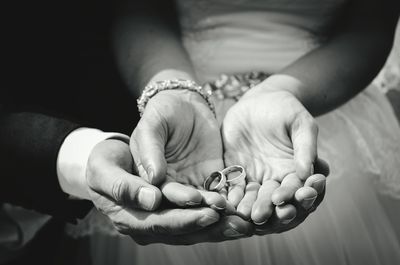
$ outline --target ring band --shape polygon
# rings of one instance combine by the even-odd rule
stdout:
[[[208,176],[204,183],[204,189],[210,191],[219,191],[223,188],[224,188],[227,182],[226,180],[226,176],[221,172],[219,171],[215,171],[217,172],[213,172],[209,177]],[[211,185],[217,178],[220,178],[219,182],[216,186],[212,188],[210,187]]]
[[[227,184],[231,185],[235,185],[239,183],[246,178],[246,174],[245,170],[242,166],[238,165],[234,165],[226,168],[221,171],[222,175],[224,175],[226,179]],[[228,179],[226,176],[231,173],[238,171],[240,172],[240,175],[232,179]]]

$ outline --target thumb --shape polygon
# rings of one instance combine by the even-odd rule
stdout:
[[[150,183],[155,185],[164,182],[166,177],[167,165],[165,158],[165,146],[167,139],[167,134],[161,120],[157,118],[157,115],[150,116],[149,112],[145,112],[134,131],[131,138],[130,148],[140,176]]]
[[[296,172],[298,177],[303,181],[307,179],[310,175],[314,174],[314,164],[317,158],[317,147],[318,127],[313,117],[306,110],[300,115],[298,115],[292,124],[291,129],[291,139],[293,144],[294,152],[294,157],[296,168]]]
[[[96,176],[88,177],[87,179],[89,187],[96,192],[114,200],[117,204],[131,208],[138,208],[150,211],[155,210],[160,205],[162,197],[161,191],[156,187],[148,183],[139,177],[128,173],[127,171],[117,166],[106,165],[104,169],[104,163],[102,170],[97,170]]]

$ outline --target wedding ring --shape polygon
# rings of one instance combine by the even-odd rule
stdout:
[[[242,166],[238,165],[234,165],[226,168],[221,171],[222,175],[224,175],[226,179],[226,183],[229,185],[234,185],[238,184],[246,178],[246,174],[245,170]],[[228,175],[234,172],[239,172],[241,173],[237,176],[233,178],[229,179]]]
[[[226,177],[222,172],[218,171],[214,172],[204,181],[204,189],[210,191],[219,191],[223,188],[225,187],[227,180],[226,182]],[[218,183],[215,185],[211,185],[216,182]]]
[[[226,168],[221,171],[217,171],[212,173],[204,182],[203,186],[205,190],[212,191],[219,191],[225,187],[225,186],[234,185],[238,184],[246,178],[246,174],[245,170],[242,166],[238,165],[234,165]],[[237,176],[233,178],[229,179],[228,175],[234,172],[239,172],[241,173]]]

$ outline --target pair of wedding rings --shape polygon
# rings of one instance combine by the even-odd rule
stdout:
[[[212,191],[219,191],[228,186],[237,184],[244,180],[246,178],[246,174],[245,169],[241,166],[237,165],[233,165],[226,168],[221,171],[217,171],[212,173],[204,182],[203,186],[205,190]],[[235,172],[239,172],[239,175],[236,176],[232,178],[229,178],[229,174],[231,174]]]

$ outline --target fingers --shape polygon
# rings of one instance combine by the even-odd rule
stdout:
[[[146,179],[150,184],[160,184],[165,180],[167,167],[165,156],[165,146],[167,134],[160,118],[156,115],[149,117],[153,112],[145,111],[143,116],[134,131],[131,138],[131,151],[138,169],[140,176]]]
[[[280,187],[276,189],[272,195],[272,202],[276,205],[281,205],[292,200],[296,191],[301,187],[304,186],[302,182],[298,177],[296,173],[290,173],[290,174],[283,178]]]
[[[228,240],[232,240],[240,238],[247,237],[252,235],[254,231],[253,225],[249,222],[245,221],[241,218],[237,216],[226,216],[222,218],[221,217],[220,221],[205,228],[197,231],[193,233],[184,234],[177,236],[162,236],[155,238],[142,238],[142,242],[138,242],[143,244],[156,243],[162,243],[174,245],[190,245],[205,242],[220,242]]]
[[[237,208],[237,214],[243,218],[245,220],[250,220],[252,208],[255,201],[256,201],[258,192],[260,188],[260,184],[256,182],[249,182],[246,186],[245,194],[243,198],[240,202]]]
[[[290,204],[284,204],[286,205],[276,206],[275,211],[276,218],[280,223],[285,225],[290,223],[293,219],[295,219],[297,211],[295,207],[296,206],[294,206]]]
[[[244,220],[237,216],[226,216],[216,224],[206,228],[197,232],[192,235],[184,235],[180,238],[181,240],[180,244],[189,245],[198,243],[203,242],[219,242],[228,240],[232,240],[240,238],[247,237],[252,235],[254,229],[252,224]]]
[[[166,197],[165,198],[174,204],[180,206],[185,207],[199,206],[202,202],[202,196],[199,191],[192,187],[175,182],[165,182],[161,187],[162,194]]]
[[[195,207],[200,205],[208,206],[217,211],[224,211],[225,214],[235,214],[236,212],[235,208],[220,194],[215,192],[207,191],[203,190],[199,190],[189,186],[174,182],[167,182],[162,185],[161,188],[162,193],[168,201],[176,205],[183,207]]]
[[[96,192],[105,196],[111,199],[116,203],[131,208],[138,208],[149,211],[154,210],[159,206],[162,197],[159,189],[143,180],[139,177],[135,176],[116,166],[106,165],[106,168],[96,171],[95,176],[88,176],[87,180],[89,187]]]
[[[273,233],[278,233],[282,232],[287,231],[295,227],[304,221],[309,214],[319,205],[322,200],[324,196],[324,190],[321,194],[317,194],[317,190],[309,186],[305,186],[298,189],[295,193],[293,203],[295,205],[287,204],[275,207],[275,212],[268,221],[264,224],[257,226],[255,234],[261,235]],[[316,181],[317,182],[323,180],[325,177],[321,175],[316,177],[317,174],[311,176],[308,181],[310,186]]]
[[[235,207],[237,207],[240,202],[243,198],[245,193],[246,184],[245,180],[244,180],[239,183],[229,187],[228,194],[228,201]]]
[[[295,195],[295,199],[296,203],[302,207],[306,210],[310,209],[313,205],[318,195],[317,191],[313,188],[309,187],[302,187],[296,191]]]
[[[322,194],[324,192],[326,183],[326,178],[324,175],[320,174],[315,174],[311,176],[305,181],[304,187],[311,187],[315,189],[318,194]]]
[[[306,111],[297,116],[291,125],[290,132],[294,150],[294,156],[296,167],[296,172],[299,178],[304,181],[310,175],[314,174],[314,167],[313,165],[317,157],[317,145],[318,127],[313,117]]]
[[[226,200],[223,196],[218,193],[209,191],[202,190],[198,190],[202,197],[203,205],[209,206],[213,209],[217,211],[221,211],[226,209],[227,205]]]
[[[274,191],[278,188],[280,184],[276,181],[272,180],[266,180],[261,186],[258,192],[257,198],[253,205],[251,214],[251,218],[255,224],[260,225],[266,223],[271,216],[274,210],[274,206],[271,199]]]
[[[304,215],[303,218],[299,217],[297,209],[292,205],[286,205],[282,206],[277,206],[275,211],[267,222],[261,225],[255,226],[255,234],[260,235],[279,233],[290,230],[295,227],[305,219]]]
[[[134,236],[146,236],[155,237],[165,235],[171,236],[174,235],[179,235],[187,233],[191,233],[208,226],[218,221],[219,219],[219,214],[215,211],[209,208],[192,208],[188,209],[169,209],[157,212],[147,212],[138,210],[124,209],[109,214],[109,216],[119,231],[124,234],[128,234]]]

